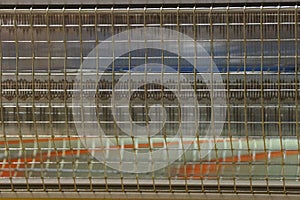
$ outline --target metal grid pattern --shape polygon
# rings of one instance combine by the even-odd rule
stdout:
[[[236,193],[273,193],[298,194],[299,180],[299,111],[298,98],[300,98],[298,69],[299,65],[300,9],[296,6],[245,7],[197,7],[157,8],[65,9],[1,9],[0,14],[0,76],[1,110],[0,161],[1,191],[47,191],[60,192],[64,191],[85,192],[141,192],[145,191],[166,193],[179,192],[204,193],[219,193],[223,192]],[[111,114],[111,106],[108,102],[112,94],[112,87],[123,72],[142,62],[150,62],[159,59],[168,65],[177,69],[187,77],[187,84],[192,83],[197,99],[202,105],[199,109],[199,133],[191,148],[181,157],[166,168],[144,174],[124,173],[110,168],[94,158],[93,154],[96,150],[87,150],[79,138],[75,128],[71,101],[74,90],[79,84],[86,88],[98,88],[97,99],[101,102],[98,107],[101,126],[112,140],[120,140],[119,146],[124,149],[141,150],[168,144],[167,140],[178,127],[178,108],[174,94],[166,92],[154,84],[143,87],[133,94],[132,118],[147,126],[148,103],[158,101],[166,105],[168,115],[166,127],[161,131],[160,138],[150,138],[145,142],[135,137],[122,138],[122,132],[116,125]],[[201,136],[212,119],[210,115],[211,111],[209,90],[195,71],[191,71],[178,56],[162,51],[146,56],[146,52],[132,52],[124,56],[122,61],[113,63],[107,78],[99,82],[87,81],[83,83],[75,83],[74,79],[88,53],[107,38],[128,29],[144,27],[163,27],[184,33],[203,45],[218,68],[224,82],[226,93],[219,93],[227,102],[226,118],[221,136],[213,139],[215,143],[213,151],[204,159],[198,159],[202,143],[207,140]],[[124,82],[122,90],[126,91],[129,89]],[[176,148],[181,148],[179,140]],[[163,73],[153,75],[162,77]]]

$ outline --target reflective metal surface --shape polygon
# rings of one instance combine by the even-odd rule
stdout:
[[[299,195],[299,96],[299,46],[300,30],[299,21],[300,9],[296,6],[244,7],[193,7],[163,8],[61,9],[1,9],[0,14],[0,76],[1,88],[0,173],[1,191],[8,192],[33,191],[38,192],[78,192],[121,193],[130,192],[169,193],[182,193],[279,194]],[[224,123],[221,135],[217,137],[207,137],[206,131],[212,120],[212,99],[209,87],[199,75],[206,72],[195,72],[185,60],[174,54],[160,50],[142,50],[134,51],[117,58],[110,56],[98,58],[115,60],[100,81],[90,80],[78,83],[75,78],[79,74],[87,75],[92,72],[82,71],[82,64],[89,54],[98,44],[117,34],[130,29],[146,27],[162,27],[184,33],[202,45],[216,65],[219,75],[223,78],[224,92],[220,92],[217,98],[226,99],[226,119],[220,123]],[[109,150],[120,149],[133,152],[155,150],[169,146],[162,155],[167,157],[168,151],[182,150],[184,142],[191,144],[190,148],[174,162],[162,169],[145,173],[127,173],[111,168],[93,156],[98,150],[95,145],[100,138],[89,134],[93,122],[85,121],[79,122],[87,125],[85,141],[92,146],[88,149],[78,134],[75,124],[76,120],[72,100],[77,88],[82,88],[82,95],[88,94],[90,88],[98,88],[95,97],[99,125],[105,131],[107,140],[115,144],[105,146],[105,159],[109,159],[112,154]],[[182,93],[184,99],[190,99],[190,93],[194,93],[199,103],[198,111],[199,119],[192,122],[199,124],[195,139],[181,137],[174,141],[169,140],[179,128],[181,120],[177,96],[154,82],[141,87],[129,97],[127,92],[131,88],[120,77],[142,63],[154,63],[158,60],[186,77],[184,84],[191,84],[193,90]],[[118,126],[112,112],[111,98],[130,98],[131,102],[128,113],[120,113],[119,117],[124,123],[131,124],[135,122],[147,127],[151,117],[158,119],[166,115],[166,121],[162,130],[153,137],[140,138],[126,135]],[[168,76],[168,71],[162,72],[153,70],[149,73],[139,72],[146,77],[152,76],[162,79]],[[201,152],[209,140],[214,142],[213,148],[207,156],[200,159]],[[120,92],[113,96],[116,83],[120,85]],[[166,114],[159,110],[158,103],[163,104],[166,110]],[[92,107],[90,111],[85,110],[85,115],[91,115],[95,112]],[[149,116],[152,104],[157,111],[151,113],[156,116]],[[179,84],[173,81],[174,89]],[[132,85],[140,84],[132,81]],[[183,116],[191,114],[183,112]]]

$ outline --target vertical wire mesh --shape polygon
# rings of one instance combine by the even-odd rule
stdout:
[[[295,6],[279,7],[248,7],[139,8],[83,9],[2,9],[0,16],[0,66],[1,98],[0,175],[1,185],[10,184],[7,188],[0,186],[6,191],[16,191],[16,184],[22,184],[27,191],[76,191],[125,192],[130,191],[139,192],[147,190],[153,192],[214,192],[221,193],[229,190],[233,193],[240,193],[245,186],[248,193],[255,193],[258,186],[266,185],[264,193],[272,193],[280,188],[282,193],[290,193],[289,187],[298,184],[299,178],[299,79],[298,73],[299,63],[299,8]],[[178,83],[173,83],[175,88],[180,84],[191,84],[199,102],[199,121],[192,122],[200,124],[197,136],[191,148],[175,161],[162,169],[143,174],[121,172],[94,158],[98,150],[94,143],[102,138],[87,134],[83,140],[92,142],[92,147],[88,150],[78,135],[74,122],[75,116],[71,99],[75,88],[85,88],[81,95],[85,95],[90,87],[96,88],[96,110],[99,115],[98,126],[107,131],[107,138],[117,143],[114,147],[107,144],[106,148],[114,150],[120,148],[138,153],[147,150],[153,151],[164,146],[169,151],[183,150],[187,138],[179,137],[175,147],[169,144],[169,139],[178,128],[180,108],[176,103],[175,96],[166,88],[152,83],[136,89],[130,87],[134,82],[134,67],[142,63],[146,66],[159,59],[163,69],[167,65],[177,70]],[[121,45],[123,41],[115,41],[111,56],[104,57],[96,52],[96,66],[100,59],[113,59],[110,70],[101,81],[97,70],[97,83],[93,80],[74,82],[74,76],[79,74],[83,77],[89,74],[82,69],[82,64],[92,50],[109,38],[114,39],[116,34],[136,28],[147,30],[147,27],[167,28],[186,34],[202,45],[209,54],[212,66],[215,62],[223,81],[226,92],[224,98],[227,102],[226,116],[221,136],[212,138],[215,143],[212,151],[204,159],[197,159],[203,147],[205,131],[214,117],[211,105],[210,90],[201,79],[195,69],[191,70],[181,57],[181,53],[174,55],[166,51],[133,51],[120,57],[115,56],[116,45]],[[157,139],[148,135],[145,143],[133,134],[132,124],[137,122],[145,125],[145,130],[151,120],[148,115],[153,102],[158,102],[166,108],[166,113],[159,113],[159,108],[154,106],[157,116],[167,120]],[[123,98],[112,95],[123,94],[122,90],[133,94],[132,103],[128,107],[132,113],[120,113],[122,119],[131,116],[130,120],[126,121],[131,127],[131,135],[126,138],[111,113],[113,109],[120,109],[114,102],[110,105],[110,99]],[[168,72],[150,73],[142,72],[145,80],[155,77],[162,82],[168,76]],[[123,72],[129,72],[129,83],[122,83],[122,88],[114,88]],[[87,130],[94,123],[83,120],[79,122]],[[179,82],[181,73],[188,77],[186,83]],[[225,189],[224,184],[231,185],[230,189]],[[158,41],[163,45],[171,41]],[[181,43],[179,38],[172,43]],[[120,162],[121,167],[129,163]],[[133,40],[128,46],[133,45]]]

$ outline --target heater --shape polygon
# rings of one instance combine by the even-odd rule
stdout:
[[[11,1],[0,2],[0,193],[0,197],[90,197],[113,198],[201,198],[209,199],[270,198],[297,197],[300,193],[300,161],[299,98],[300,10],[296,2],[266,1],[262,3],[234,1],[164,1],[148,2],[114,1],[110,2],[84,1]]]

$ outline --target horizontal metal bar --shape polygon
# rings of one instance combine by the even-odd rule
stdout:
[[[134,5],[157,4],[204,4],[223,3],[221,4],[230,3],[244,3],[242,4],[251,3],[287,3],[287,1],[283,0],[258,0],[260,1],[254,0],[187,0],[183,1],[177,0],[158,0],[154,1],[148,0],[114,0],[110,1],[102,0],[2,0],[0,4],[1,5],[56,5],[79,5],[83,4],[88,5],[97,5],[95,4],[102,5]],[[291,0],[288,2],[299,2],[296,0]]]
[[[119,8],[119,7],[113,5],[109,7],[102,7],[98,5],[94,5],[94,7],[90,8],[86,8],[81,5],[77,5],[71,8],[63,6],[61,8],[43,7],[32,6],[28,8],[21,8],[16,6],[12,7],[1,7],[1,1],[0,3],[0,12],[4,14],[5,13],[29,13],[27,12],[34,13],[86,13],[104,12],[109,13],[126,13],[130,12],[135,13],[156,13],[165,12],[169,13],[186,12],[194,12],[196,11],[201,12],[201,11],[205,12],[209,11],[213,13],[216,12],[216,13],[223,12],[223,13],[230,12],[251,12],[258,13],[263,10],[268,11],[279,11],[277,10],[286,11],[291,11],[299,9],[297,3],[290,5],[284,6],[286,5],[276,4],[269,6],[253,6],[245,4],[244,6],[235,5],[229,6],[214,6],[214,4],[208,7],[206,7],[199,5],[194,5],[188,6],[182,5],[167,7],[163,5],[155,7],[151,7],[150,5],[146,5],[138,7],[123,7]]]

